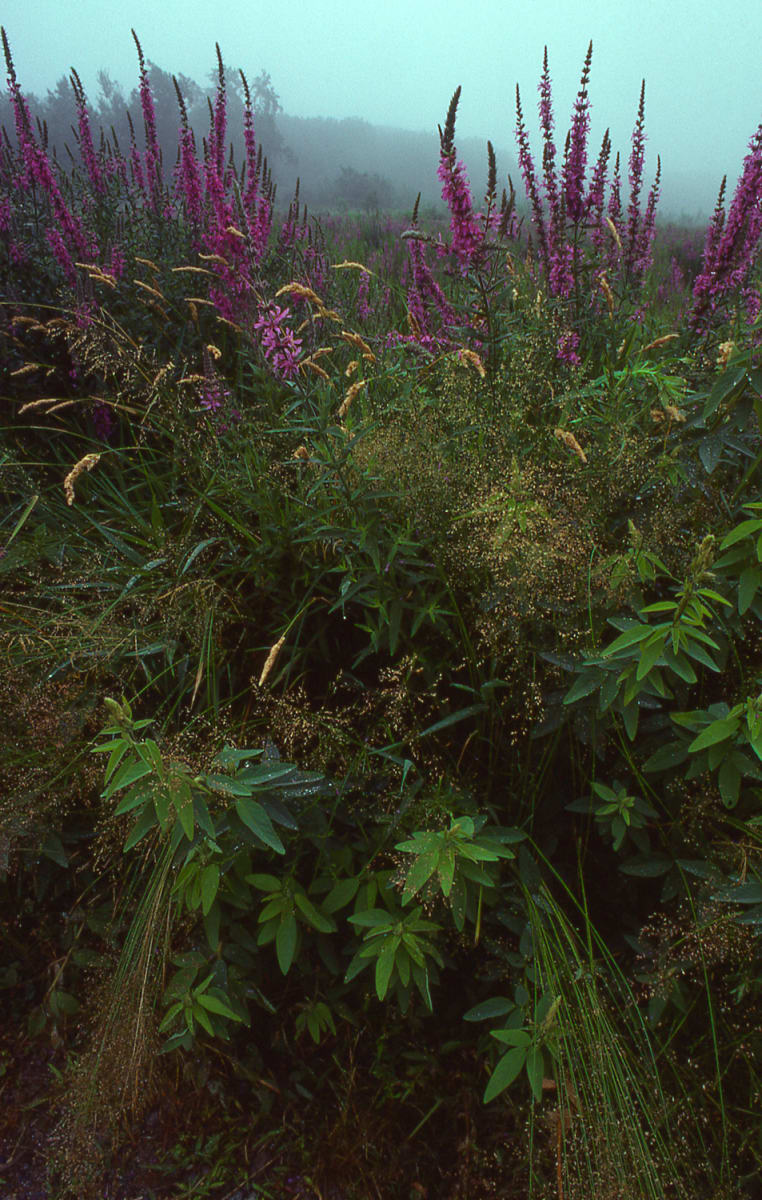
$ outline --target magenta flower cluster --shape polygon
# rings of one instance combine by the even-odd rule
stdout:
[[[280,377],[287,380],[295,378],[299,369],[299,357],[303,342],[286,323],[291,311],[272,302],[262,306],[260,313],[252,327],[260,332],[260,341],[266,359],[275,374]]]
[[[630,196],[626,231],[621,229],[621,186],[618,156],[606,204],[606,190],[611,144],[607,129],[589,181],[587,180],[590,107],[588,91],[593,49],[589,44],[573,110],[560,176],[557,169],[551,82],[546,47],[539,87],[539,115],[543,146],[541,171],[535,167],[518,86],[516,90],[518,161],[531,211],[539,257],[552,296],[566,298],[578,293],[584,243],[587,239],[606,269],[619,271],[628,282],[641,281],[650,265],[659,190],[660,165],[644,213],[640,213],[645,157],[644,108],[645,93],[642,87],[629,164]]]
[[[724,207],[725,179],[723,179],[713,216],[708,227],[704,250],[702,270],[695,282],[693,290],[694,301],[690,322],[696,330],[705,327],[717,311],[723,308],[746,284],[757,258],[762,230],[762,123],[752,137],[742,171],[727,216]]]

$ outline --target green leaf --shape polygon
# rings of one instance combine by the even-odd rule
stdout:
[[[466,707],[451,714],[423,730],[417,737],[422,738],[458,723],[472,716],[486,711],[487,705],[483,703],[479,703]]]
[[[372,909],[357,913],[347,919],[350,923],[361,926],[379,928],[384,926],[391,927],[394,922],[393,916],[386,910]]]
[[[304,893],[300,892],[296,892],[294,896],[295,904],[300,910],[307,921],[311,925],[320,932],[327,933],[335,932],[336,928],[335,922],[328,919],[313,905]]]
[[[565,705],[571,704],[598,690],[601,684],[602,678],[601,672],[593,673],[584,673],[580,674],[562,700]]]
[[[441,859],[438,865],[438,872],[441,890],[445,898],[449,897],[451,893],[454,881],[455,867],[455,851],[453,847],[448,847]]]
[[[240,1015],[236,1013],[225,1003],[213,994],[205,993],[197,997],[198,1003],[206,1009],[215,1014],[237,1022],[242,1023],[243,1019]]]
[[[414,861],[407,874],[402,895],[402,905],[406,904],[425,884],[437,868],[440,854],[439,850],[433,850],[422,854]]]
[[[519,1028],[500,1028],[502,1029],[491,1030],[490,1035],[500,1042],[510,1046],[526,1048],[530,1046],[532,1039],[530,1034],[525,1029]]]
[[[472,1022],[486,1020],[505,1015],[512,1011],[515,1006],[512,1000],[505,997],[494,997],[471,1008],[464,1014],[463,1019]]]
[[[629,629],[624,632],[610,645],[603,652],[604,657],[609,657],[619,652],[645,640],[654,632],[651,626],[640,624],[635,627]]]
[[[724,741],[733,736],[739,730],[740,720],[736,717],[729,717],[720,720],[714,721],[691,742],[688,748],[689,752],[694,753]]]
[[[739,541],[748,536],[752,536],[762,530],[762,520],[758,519],[749,519],[742,522],[729,533],[725,537],[720,544],[719,550],[724,550]]]
[[[741,781],[741,773],[732,758],[726,758],[719,770],[718,780],[721,797],[726,808],[731,809],[735,807],[738,801]]]
[[[527,1051],[526,1062],[526,1071],[534,1098],[536,1102],[542,1101],[542,1087],[544,1071],[543,1068],[543,1055],[541,1050],[538,1046],[533,1046]]]
[[[636,680],[640,681],[649,673],[661,656],[663,651],[666,639],[666,635],[660,635],[660,637],[652,642],[647,644],[641,648],[640,657],[636,674]]]
[[[687,744],[683,742],[670,742],[657,750],[647,759],[643,767],[644,772],[665,771],[681,764],[688,758],[688,751]]]
[[[122,815],[128,812],[151,799],[153,791],[153,780],[145,780],[136,784],[124,795],[114,811],[115,815]]]
[[[109,799],[113,793],[135,782],[151,772],[151,767],[142,761],[129,763],[122,767],[116,774],[109,785],[101,794],[102,798]]]
[[[294,957],[297,941],[297,923],[293,914],[288,914],[280,922],[275,938],[277,959],[281,971],[284,976],[288,973]]]
[[[526,1061],[526,1049],[521,1046],[510,1050],[500,1058],[491,1076],[484,1093],[483,1103],[488,1103],[508,1087],[517,1077],[521,1071]]]
[[[639,707],[636,700],[624,707],[622,713],[625,729],[630,741],[634,741],[637,732],[639,717]]]
[[[285,854],[285,848],[274,828],[268,815],[262,805],[249,798],[239,798],[236,802],[236,810],[242,823],[252,830],[263,843],[280,854]]]
[[[383,947],[377,959],[375,974],[375,983],[376,991],[379,1001],[383,1000],[387,992],[394,965],[397,946],[391,937]]]
[[[194,1002],[192,1011],[195,1018],[201,1026],[210,1036],[214,1036],[214,1029],[209,1017],[199,1002]]]
[[[156,817],[152,803],[147,803],[129,834],[125,842],[123,849],[125,853],[131,849],[151,830],[157,827]]]
[[[738,609],[739,615],[744,615],[751,606],[762,582],[762,573],[757,566],[746,568],[741,574],[739,582],[738,595]]]
[[[203,869],[201,880],[202,914],[207,917],[218,892],[220,877],[220,870],[218,865],[213,863]]]
[[[122,739],[117,739],[112,748],[111,753],[105,772],[105,782],[108,782],[121,761],[122,758],[130,746],[130,741]],[[97,747],[98,751],[105,747]]]
[[[322,907],[324,912],[331,913],[338,911],[350,903],[356,894],[359,887],[359,880],[356,876],[336,882],[323,901]]]
[[[278,892],[281,888],[281,880],[273,875],[267,874],[250,874],[245,877],[245,881],[253,885],[258,890],[266,892]]]

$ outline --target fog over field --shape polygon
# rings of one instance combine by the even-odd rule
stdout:
[[[489,137],[498,149],[501,177],[511,171],[518,186],[515,158],[515,87],[518,82],[533,141],[537,147],[537,85],[546,43],[552,72],[558,141],[563,142],[587,45],[593,38],[591,147],[594,153],[608,125],[614,146],[626,160],[642,78],[646,80],[647,179],[652,178],[660,153],[663,172],[662,215],[693,216],[711,211],[723,173],[735,183],[750,139],[762,119],[762,73],[759,68],[762,21],[761,0],[739,0],[730,8],[701,0],[639,0],[638,4],[604,0],[539,0],[531,5],[502,0],[473,0],[469,7],[430,0],[358,6],[339,0],[293,1],[279,9],[261,0],[228,0],[227,4],[98,0],[82,0],[72,7],[57,0],[4,0],[2,17],[23,89],[43,99],[76,66],[92,104],[99,98],[98,72],[104,70],[128,98],[137,81],[137,60],[130,30],[134,26],[149,62],[208,87],[218,41],[226,66],[243,67],[250,79],[268,71],[283,110],[278,119],[283,146],[274,172],[286,188],[300,172],[308,202],[311,177],[319,191],[344,166],[390,180],[397,203],[411,202],[411,164],[420,164],[418,186],[436,196],[436,130],[457,84],[463,88],[455,141],[475,171],[479,144]],[[373,132],[369,125],[429,134],[433,140],[396,139]],[[324,123],[302,124],[306,118],[331,118],[333,131]]]

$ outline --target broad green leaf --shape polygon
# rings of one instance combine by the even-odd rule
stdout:
[[[751,606],[762,582],[762,572],[757,566],[746,568],[741,574],[739,582],[738,595],[738,609],[739,615],[744,615]]]
[[[470,1022],[486,1020],[505,1015],[515,1008],[514,1002],[506,997],[494,997],[474,1006],[464,1014],[463,1019]]]
[[[482,1103],[488,1103],[508,1087],[517,1077],[524,1066],[526,1059],[526,1048],[518,1047],[510,1050],[500,1058],[486,1087]]]
[[[250,874],[245,877],[245,881],[251,884],[260,891],[271,892],[276,892],[281,890],[281,880],[270,874]]]
[[[395,940],[390,938],[383,947],[377,959],[375,974],[375,983],[376,991],[379,1001],[383,1000],[387,991],[394,966],[397,947]]]
[[[151,799],[153,790],[153,780],[144,780],[134,785],[122,798],[120,802],[114,811],[117,816],[128,812]]]
[[[297,923],[293,914],[288,914],[281,921],[276,934],[276,954],[279,966],[283,975],[287,974],[292,964],[297,944]]]
[[[350,903],[356,894],[359,886],[359,880],[356,876],[336,882],[324,900],[322,906],[324,912],[331,913],[338,911]]]
[[[422,854],[414,861],[407,874],[402,895],[402,905],[406,904],[425,884],[437,868],[440,855],[438,849]]]
[[[640,681],[649,673],[661,656],[666,640],[666,635],[661,635],[659,638],[647,644],[641,648],[640,657],[636,674],[636,680]]]
[[[465,879],[459,874],[455,879],[449,895],[449,900],[454,923],[456,928],[460,932],[463,930],[465,922],[467,901],[467,893]]]
[[[236,810],[242,823],[252,830],[263,843],[280,854],[285,854],[285,847],[275,830],[269,817],[262,805],[249,798],[239,798],[236,802]]]
[[[440,859],[438,866],[438,874],[442,893],[446,898],[450,896],[454,881],[455,867],[455,851],[453,847],[448,847]]]
[[[510,1046],[526,1048],[530,1046],[532,1040],[531,1036],[525,1029],[517,1028],[500,1028],[502,1029],[491,1030],[490,1035],[498,1041]]]
[[[135,782],[151,772],[151,767],[142,761],[129,763],[118,771],[108,786],[101,794],[102,798],[107,799],[116,791]]]
[[[218,864],[212,863],[204,868],[201,879],[202,915],[207,916],[217,895],[219,886],[220,874],[220,870]]]
[[[379,928],[385,926],[391,927],[394,923],[394,918],[387,910],[372,909],[357,913],[347,919],[353,924],[365,927],[374,927]]]
[[[200,1025],[210,1036],[214,1036],[214,1029],[209,1017],[199,1001],[193,1003],[193,1015]]]
[[[253,789],[248,783],[242,782],[240,777],[232,777],[215,773],[205,773],[203,777],[203,783],[211,789],[221,794],[238,797],[249,797]]]
[[[335,932],[336,928],[335,922],[331,921],[313,905],[304,893],[300,892],[295,892],[294,899],[296,905],[310,925],[320,932],[327,933]]]
[[[157,823],[153,805],[149,802],[145,806],[132,829],[128,835],[123,848],[125,853],[131,849],[151,830],[157,827]]]
[[[107,783],[120,763],[123,756],[130,746],[129,741],[122,739],[118,739],[113,746],[111,753],[105,772],[105,782]],[[105,749],[104,747],[97,747],[98,750]]]
[[[762,520],[758,519],[749,519],[742,522],[729,533],[725,537],[720,544],[719,550],[725,550],[730,546],[748,536],[752,536],[762,530]]]
[[[451,714],[430,726],[417,735],[419,739],[422,738],[458,723],[471,717],[486,711],[487,705],[483,703],[479,703],[466,707]]]
[[[671,742],[661,747],[648,758],[643,767],[645,772],[663,771],[682,764],[688,756],[687,744],[682,742]]]
[[[732,758],[726,758],[719,770],[718,779],[719,788],[722,800],[726,808],[730,809],[735,807],[738,801],[741,781],[741,774]]]
[[[604,657],[609,657],[645,640],[654,632],[651,626],[641,624],[624,632],[612,643],[603,652]]]
[[[194,836],[195,828],[193,798],[188,780],[182,780],[176,791],[175,807],[179,824],[186,839],[191,842]]]
[[[225,1003],[212,994],[205,994],[198,996],[198,1003],[209,1011],[215,1014],[240,1023],[244,1020],[240,1015],[236,1013]]]
[[[534,1098],[536,1102],[542,1101],[543,1065],[543,1057],[541,1049],[537,1046],[533,1046],[527,1051],[526,1062],[526,1071]]]
[[[634,701],[623,708],[622,716],[626,732],[630,741],[634,741],[637,731],[639,719],[639,705]]]
[[[571,704],[598,690],[601,685],[603,676],[601,672],[585,673],[579,675],[566,694],[563,699],[563,705]]]
[[[691,742],[688,748],[689,752],[694,753],[724,741],[738,733],[740,722],[737,717],[729,717],[721,720],[714,721]]]

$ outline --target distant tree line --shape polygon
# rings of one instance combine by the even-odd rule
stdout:
[[[263,70],[247,79],[255,118],[255,131],[279,188],[279,203],[285,207],[299,177],[302,197],[313,210],[330,209],[372,212],[394,209],[411,209],[420,190],[424,206],[441,205],[435,174],[440,146],[436,130],[429,133],[375,126],[360,118],[296,117],[284,113],[269,73]],[[130,153],[131,126],[139,146],[143,144],[142,113],[137,85],[127,96],[105,69],[97,73],[98,91],[87,101],[93,130],[115,140],[124,154]],[[30,109],[53,153],[66,166],[79,159],[75,101],[71,80],[63,75],[44,97],[26,93]],[[176,160],[180,117],[173,75],[149,60],[146,65],[155,103],[157,130],[165,175],[169,181]],[[175,75],[198,146],[209,131],[209,110],[217,84],[217,71],[212,71],[205,86],[182,73]],[[239,71],[225,66],[228,132],[237,162],[242,161],[244,91]],[[485,189],[486,157],[483,142],[464,138],[457,147],[469,168],[476,196]],[[0,122],[11,141],[15,141],[13,114],[7,92],[0,92]],[[502,155],[508,169],[514,170],[512,156]],[[24,64],[17,64],[22,81]]]

